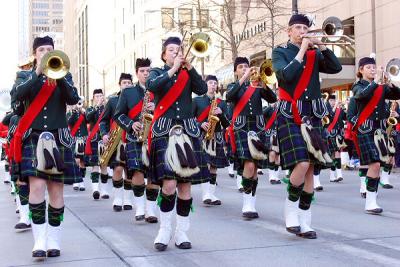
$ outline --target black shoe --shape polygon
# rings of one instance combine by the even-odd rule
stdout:
[[[85,191],[85,188],[80,187],[79,190],[80,191]]]
[[[315,191],[323,191],[323,187],[321,186],[319,186],[315,188]]]
[[[363,197],[365,200],[366,196],[366,193],[360,193],[362,199]]]
[[[122,210],[122,206],[117,205],[113,205],[113,210],[116,212],[121,212]]]
[[[145,215],[137,215],[139,216],[135,216],[135,220],[137,221],[141,221],[145,220]]]
[[[367,210],[366,209],[366,213],[374,215],[378,215],[382,213],[383,211],[383,209],[381,208],[375,208],[377,209]]]
[[[248,219],[254,219],[259,218],[259,216],[257,212],[243,212],[242,215],[243,218]]]
[[[281,184],[281,181],[279,180],[270,180],[270,184],[274,185],[277,184]]]
[[[215,205],[213,206],[217,205],[221,205],[222,204],[221,200],[214,200],[216,201],[212,201],[211,200],[210,205]]]
[[[10,181],[4,181],[4,184],[10,184]]]
[[[154,246],[157,251],[165,251],[168,245],[160,243],[155,243]]]
[[[94,191],[92,195],[94,199],[95,200],[99,200],[100,196],[100,195],[99,191]]]
[[[381,186],[383,187],[381,188],[388,189],[393,189],[393,185],[389,184],[385,184]]]
[[[241,194],[242,192],[243,194],[244,190],[243,188],[239,188],[238,190]]]
[[[146,218],[145,217],[145,221],[149,223],[157,223],[158,222],[158,218],[154,216],[150,216]]]
[[[264,174],[262,170],[258,170],[258,172],[256,172],[260,175],[263,175]]]
[[[307,231],[309,232],[295,234],[298,236],[306,239],[317,239],[317,235],[315,231]]]
[[[132,205],[123,205],[123,209],[126,210],[132,210]]]
[[[190,242],[183,242],[179,245],[178,246],[175,242],[175,246],[180,249],[191,249],[192,247]]]
[[[80,190],[79,189],[79,186],[73,186],[73,190],[76,191]]]
[[[16,210],[16,214],[19,214],[19,210]]]
[[[42,250],[34,250],[36,251],[32,251],[32,256],[35,260],[39,261],[43,261],[46,257],[46,251]]]
[[[211,199],[205,199],[204,201],[203,199],[203,204],[210,205],[211,205]]]
[[[15,231],[18,232],[23,232],[31,229],[31,224],[19,223],[17,223],[14,228],[15,228]]]
[[[56,249],[50,249],[48,250],[47,251],[47,257],[59,257],[60,255],[60,250]]]
[[[101,198],[104,199],[109,199],[110,198],[108,194],[104,194],[106,195],[102,195]]]
[[[331,181],[329,182],[336,183],[340,181],[337,179],[333,180],[329,180]]]
[[[300,233],[301,229],[300,226],[293,226],[291,227],[286,227],[286,229],[289,233],[296,234],[296,235]]]
[[[229,174],[229,177],[234,178],[234,174]]]
[[[343,177],[339,177],[334,181],[339,182],[343,181]]]

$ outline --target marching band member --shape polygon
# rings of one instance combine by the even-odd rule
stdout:
[[[143,129],[142,120],[145,112],[151,113],[154,109],[154,105],[148,91],[147,94],[145,84],[149,73],[151,63],[149,59],[138,58],[135,65],[136,75],[138,79],[138,83],[134,86],[128,87],[122,91],[114,115],[114,119],[126,132],[126,136],[127,144],[126,148],[127,160],[126,165],[128,176],[132,181],[132,188],[134,196],[135,212],[135,220],[140,222],[144,220],[149,223],[158,223],[156,212],[156,202],[159,190],[159,186],[151,183],[148,177],[148,167],[146,167],[143,156],[147,159],[147,155],[142,155],[142,150],[147,145],[138,139],[139,132]],[[145,97],[146,93],[148,97],[147,104]],[[148,178],[145,186],[145,175]]]
[[[171,226],[172,212],[176,203],[177,221],[175,236],[175,245],[181,249],[191,249],[191,243],[186,233],[190,226],[189,213],[192,206],[191,185],[208,181],[209,175],[206,158],[202,151],[201,143],[199,139],[201,132],[192,113],[192,92],[201,95],[207,93],[207,86],[201,77],[188,61],[184,58],[180,39],[176,37],[170,37],[164,42],[161,57],[165,64],[162,68],[153,68],[146,82],[146,88],[154,93],[156,106],[149,143],[150,157],[150,175],[153,183],[162,183],[162,189],[160,195],[160,229],[154,243],[157,250],[162,251],[166,249],[171,238],[172,224]],[[178,189],[178,197],[176,202],[176,189]]]
[[[368,170],[366,176],[366,193],[365,212],[372,214],[380,214],[384,210],[378,206],[376,201],[379,179],[380,165],[388,161],[385,107],[385,99],[400,99],[400,89],[391,83],[387,84],[383,84],[383,69],[376,67],[375,58],[365,57],[359,60],[359,65],[357,75],[359,81],[354,84],[352,88],[358,111],[357,118],[353,130],[356,134],[356,140],[355,144],[360,156],[361,165],[368,165]]]
[[[336,99],[335,95],[330,95],[328,98],[328,105],[327,105],[329,113],[328,115],[330,122],[326,127],[328,138],[328,146],[333,162],[330,172],[330,182],[339,182],[343,180],[341,165],[340,149],[339,145],[343,147],[344,141],[344,123],[346,116],[346,112],[340,107],[340,103]]]
[[[53,80],[43,75],[41,60],[44,55],[54,49],[53,39],[47,36],[35,38],[33,44],[33,52],[35,59],[33,71],[18,73],[15,85],[15,90],[12,95],[12,101],[24,102],[27,109],[19,122],[12,141],[14,153],[13,157],[17,163],[21,163],[21,181],[29,181],[30,186],[29,201],[29,207],[32,220],[32,227],[35,244],[31,255],[36,259],[42,259],[46,257],[56,257],[60,255],[60,242],[61,222],[64,216],[64,205],[63,192],[64,184],[71,184],[76,181],[81,181],[79,170],[74,160],[71,148],[73,141],[67,128],[66,105],[75,105],[79,100],[77,90],[73,85],[71,74],[67,74],[64,78]],[[47,186],[49,196],[48,215],[48,225],[45,217],[46,211],[45,192]]]
[[[222,204],[219,198],[215,196],[217,174],[217,170],[229,166],[229,163],[224,151],[224,138],[223,129],[229,127],[229,121],[225,114],[228,114],[226,102],[216,97],[216,93],[218,86],[218,81],[216,76],[212,75],[208,75],[205,80],[207,84],[208,90],[206,94],[193,99],[193,114],[197,119],[199,126],[203,131],[203,145],[208,161],[210,173],[210,182],[205,183],[201,183],[203,195],[203,203],[207,205],[220,205]],[[211,116],[217,116],[219,121],[215,121],[214,132],[209,135],[213,136],[208,137],[209,131],[212,126],[212,120],[215,119]]]
[[[118,145],[109,162],[108,165],[113,171],[112,179],[113,183],[114,191],[113,210],[117,212],[124,210],[132,210],[132,179],[125,174],[126,179],[123,179],[123,175],[126,165],[126,142],[122,139]],[[100,133],[102,137],[103,144],[107,145],[110,137],[111,131],[116,130],[117,122],[113,119],[119,98],[124,89],[133,85],[131,74],[121,73],[119,80],[120,91],[117,94],[110,97],[105,106],[105,110],[100,123]]]
[[[86,177],[86,170],[84,158],[84,149],[88,134],[87,126],[87,122],[85,116],[85,110],[83,106],[83,97],[81,97],[80,101],[75,105],[71,107],[71,111],[67,113],[68,124],[70,128],[71,134],[74,139],[74,155],[76,163],[79,167],[82,180]],[[73,190],[85,191],[85,186],[83,181],[80,183],[73,183]]]
[[[269,182],[272,184],[281,184],[279,177],[279,168],[280,164],[279,157],[279,148],[277,138],[276,117],[277,111],[274,103],[273,105],[266,107],[263,111],[266,123],[266,128],[265,126],[267,140],[266,141],[268,145],[269,149],[269,167],[268,165],[269,171]]]
[[[330,73],[339,73],[342,68],[334,53],[323,45],[320,40],[307,38],[303,38],[311,25],[311,21],[304,14],[296,14],[291,17],[289,21],[288,35],[290,40],[286,43],[275,48],[272,53],[273,68],[278,78],[280,101],[277,114],[279,149],[282,168],[291,170],[290,179],[287,190],[288,194],[285,207],[286,230],[303,238],[316,239],[316,232],[310,227],[311,221],[311,201],[313,197],[313,177],[314,165],[319,165],[323,162],[329,163],[330,159],[326,152],[321,135],[322,131],[321,119],[327,114],[327,106],[321,97],[319,72]],[[319,139],[319,154],[309,154],[306,141],[310,141],[310,136],[301,134],[305,132],[312,132],[313,139]],[[315,44],[319,49],[311,49]]]
[[[103,144],[99,132],[99,125],[104,114],[105,107],[103,102],[105,101],[104,96],[102,89],[95,89],[93,92],[93,102],[94,106],[89,107],[86,111],[86,119],[90,124],[90,130],[85,146],[85,152],[87,164],[88,166],[92,166],[91,177],[93,196],[94,200],[98,200],[101,196],[102,199],[108,199],[109,197],[108,193],[106,188],[107,186],[108,177],[107,166],[99,166],[99,151],[103,146]],[[100,192],[99,190],[99,177],[100,179],[101,183]]]
[[[256,195],[256,190],[258,182],[257,175],[257,168],[262,169],[268,165],[268,150],[265,144],[265,133],[264,129],[265,125],[263,116],[262,105],[262,98],[271,103],[276,101],[276,95],[266,86],[261,85],[258,80],[250,82],[250,77],[252,74],[252,70],[249,66],[249,62],[247,58],[241,57],[236,57],[234,64],[234,71],[238,78],[237,81],[228,85],[228,89],[226,97],[227,101],[232,102],[234,107],[232,119],[232,123],[229,129],[231,145],[233,151],[236,155],[240,163],[240,168],[242,171],[243,199],[242,216],[247,219],[253,219],[259,217],[255,207]]]

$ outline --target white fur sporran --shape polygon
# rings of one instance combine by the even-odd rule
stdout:
[[[252,158],[256,160],[267,160],[268,158],[268,150],[258,137],[257,133],[253,131],[249,131],[248,134],[248,144],[250,153]]]
[[[116,154],[116,161],[118,162],[125,163],[126,161],[126,143],[125,143],[121,140],[117,146],[117,148],[115,152]]]
[[[84,155],[85,147],[85,142],[83,137],[77,137],[76,139],[74,153],[75,151],[75,155],[82,156]]]
[[[202,144],[204,150],[208,155],[212,156],[216,156],[216,141],[215,136],[210,140],[203,139]]]
[[[184,133],[184,128],[180,125],[174,125],[170,130],[169,135],[168,146],[166,151],[165,158],[167,165],[178,175],[182,177],[189,177],[199,172],[201,170],[198,166],[197,161],[195,155],[193,151],[193,146],[189,137]]]
[[[380,161],[384,162],[388,162],[389,160],[389,153],[387,145],[385,136],[385,132],[381,129],[377,129],[374,133],[374,143],[378,151],[379,155]]]
[[[277,136],[277,134],[271,134],[270,138],[271,150],[272,151],[277,152],[275,153],[279,153],[279,146]]]
[[[148,147],[148,143],[146,139],[142,144],[142,161],[145,166],[148,167],[150,166],[149,162]]]
[[[37,161],[37,165],[36,169],[41,172],[52,175],[59,175],[63,173],[65,167],[58,148],[56,143],[54,135],[50,132],[42,132],[39,137],[38,140],[36,152]]]
[[[101,156],[104,152],[105,148],[103,141],[100,140],[98,143],[98,157],[101,158]]]

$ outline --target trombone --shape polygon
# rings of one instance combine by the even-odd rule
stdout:
[[[212,42],[210,36],[206,33],[202,32],[198,32],[194,34],[191,34],[191,36],[189,40],[189,47],[186,53],[184,58],[186,59],[190,51],[192,53],[194,57],[203,58],[209,55]],[[187,32],[185,32],[185,33],[182,40],[182,44],[184,43],[183,42]],[[192,60],[194,59],[193,57]]]
[[[44,75],[53,80],[61,79],[62,78],[66,76],[69,71],[70,67],[70,61],[68,57],[63,51],[58,50],[54,50],[45,54],[42,58],[40,64],[40,66]]]
[[[340,19],[336,17],[333,16],[329,17],[324,21],[321,29],[312,30],[303,36],[303,38],[325,38],[331,42],[321,42],[325,45],[350,45],[354,43],[354,39],[346,35],[344,35],[344,28],[342,23]],[[341,38],[345,38],[349,42],[346,42],[342,43],[338,42]]]

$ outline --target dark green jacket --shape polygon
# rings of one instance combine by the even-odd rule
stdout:
[[[347,110],[347,121],[350,121],[353,125],[355,124],[357,120],[357,116],[358,112],[356,102],[354,96],[350,98]]]
[[[75,110],[74,110],[71,112],[67,113],[68,123],[69,126],[71,130],[77,122],[79,118],[81,113]],[[88,136],[87,123],[86,119],[84,117],[84,119],[76,133],[75,137],[86,137]],[[85,115],[84,113],[83,115]]]
[[[111,96],[105,106],[105,111],[99,126],[100,128],[100,135],[102,136],[107,135],[109,134],[111,122],[113,121],[113,117],[116,109],[119,97],[120,94],[112,96]]]
[[[367,133],[378,128],[386,129],[387,110],[386,106],[385,99],[395,100],[400,99],[400,88],[395,86],[392,88],[384,84],[384,89],[381,97],[373,112],[367,119],[359,128],[359,133]],[[378,86],[374,81],[370,82],[366,80],[361,79],[353,85],[352,89],[356,103],[357,107],[357,119],[361,113],[368,104]]]
[[[263,114],[265,122],[266,125],[267,123],[272,116],[275,110],[275,108],[271,106],[267,106],[263,108]],[[275,119],[271,126],[267,131],[267,133],[271,133],[271,131],[276,131],[277,124],[277,120]]]
[[[139,120],[140,112],[138,114],[135,118],[129,118],[129,111],[135,106],[144,98],[145,90],[138,84],[134,85],[136,86],[126,88],[123,90],[119,98],[114,115],[114,119],[118,124],[122,128],[127,132],[127,140],[133,142],[137,140],[134,134],[132,127],[133,123]]]
[[[186,133],[193,137],[200,137],[200,130],[197,125],[197,123],[192,112],[192,93],[202,95],[207,92],[207,86],[195,69],[193,67],[189,72],[189,79],[181,95],[172,105],[168,110],[159,120],[163,119],[162,123],[155,122],[152,129],[153,136],[162,136],[168,134],[170,129],[173,125],[172,121],[177,121],[184,125]],[[167,72],[171,68],[165,64],[164,67],[151,69],[149,76],[146,82],[146,88],[150,91],[154,93],[154,101],[157,106],[160,101],[169,91],[176,81],[177,77],[177,74],[170,78]]]
[[[66,105],[75,105],[80,99],[76,89],[73,84],[72,77],[69,72],[64,78],[57,80],[57,86],[52,95],[39,114],[34,120],[31,126],[32,129],[42,131],[49,131],[67,127],[66,110]],[[34,70],[30,71],[17,72],[17,77],[12,95],[12,102],[15,103],[18,101],[23,102],[26,107],[35,99],[46,80],[44,75],[37,76]]]
[[[196,118],[210,105],[211,105],[211,101],[210,97],[206,94],[205,95],[193,98],[193,113]],[[227,106],[225,101],[221,100],[221,101],[217,106],[222,110],[222,114],[217,115],[217,116],[220,120],[220,122],[216,125],[215,132],[222,132],[223,128],[227,128],[229,126],[230,122],[228,119],[227,115],[228,113]],[[199,127],[201,127],[201,123],[206,122],[208,118],[208,115],[203,121],[199,122]]]
[[[273,69],[277,76],[279,87],[284,89],[292,97],[293,97],[295,89],[299,81],[306,63],[307,59],[306,55],[301,63],[295,59],[296,56],[299,51],[299,47],[289,42],[274,48],[272,52],[272,59]],[[321,99],[319,72],[331,74],[339,73],[342,69],[342,67],[337,58],[332,51],[328,49],[321,51],[317,49],[316,59],[310,81],[305,91],[299,100],[312,102],[313,114],[319,118],[323,118],[327,113],[326,103]],[[287,103],[286,101],[281,101],[280,108],[281,113],[287,117],[292,118],[292,112],[291,103]],[[301,113],[301,105],[298,105],[300,113]]]
[[[100,116],[105,107],[104,108],[104,105],[100,106],[92,106],[86,109],[86,120],[90,125],[90,130],[89,135]],[[100,131],[98,131],[94,136],[91,142],[100,141]]]

